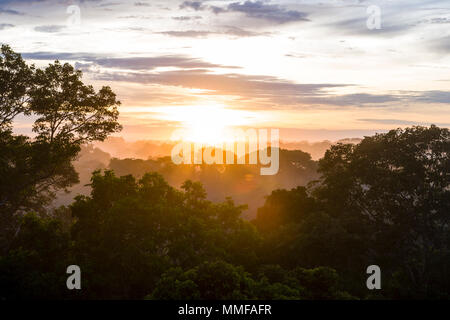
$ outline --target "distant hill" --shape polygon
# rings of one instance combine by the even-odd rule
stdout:
[[[118,176],[130,174],[140,178],[145,172],[154,171],[161,173],[171,185],[178,188],[187,179],[203,182],[209,199],[215,201],[221,201],[229,196],[233,198],[237,204],[248,204],[249,208],[245,213],[246,217],[254,217],[257,208],[264,204],[264,197],[268,195],[275,189],[290,189],[300,185],[304,185],[317,178],[317,161],[333,143],[329,141],[310,143],[306,141],[284,143],[280,143],[280,168],[278,174],[273,176],[260,176],[259,165],[174,165],[169,155],[175,143],[148,140],[144,141],[128,142],[122,138],[112,137],[103,142],[83,147],[74,165],[80,177],[80,183],[70,189],[70,193],[60,193],[53,206],[69,205],[77,194],[88,194],[90,190],[89,183],[92,172],[98,169],[113,169]],[[345,139],[337,142],[350,143],[358,143],[361,139]]]
[[[102,143],[95,143],[95,146],[108,153],[113,157],[118,158],[130,158],[145,159],[169,156],[175,143],[170,141],[149,140],[127,141],[121,137],[110,137]],[[284,142],[280,140],[280,148],[288,150],[300,150],[309,153],[314,161],[323,157],[324,153],[332,145],[339,142],[346,143],[358,143],[362,140],[358,138],[350,138],[348,139],[344,139],[333,142],[326,140],[318,142],[300,141]]]

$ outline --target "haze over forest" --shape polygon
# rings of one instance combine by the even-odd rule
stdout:
[[[307,141],[280,143],[280,173],[273,177],[260,176],[258,165],[248,165],[243,168],[233,165],[224,166],[188,165],[177,166],[170,162],[171,151],[175,143],[168,141],[138,141],[128,142],[119,137],[110,137],[106,141],[84,146],[73,165],[80,176],[80,182],[71,188],[69,193],[60,192],[52,206],[69,205],[77,194],[88,195],[91,191],[89,186],[91,175],[95,170],[113,169],[120,176],[131,174],[136,177],[142,177],[146,172],[155,171],[161,173],[172,186],[179,188],[187,180],[200,181],[205,187],[209,201],[223,201],[227,197],[231,197],[239,204],[248,204],[248,210],[244,211],[244,216],[248,218],[254,218],[258,207],[262,206],[266,197],[275,189],[290,189],[300,185],[305,185],[309,182],[318,178],[317,169],[317,162],[333,144],[338,143],[357,143],[362,140],[357,138],[340,140],[333,143],[329,141],[315,142],[311,143]],[[235,172],[230,179],[230,170]]]

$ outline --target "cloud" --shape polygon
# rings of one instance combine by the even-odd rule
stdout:
[[[136,2],[135,1],[134,6],[141,7],[149,7],[152,6],[148,3],[144,2]]]
[[[448,55],[450,52],[450,36],[446,36],[430,41],[429,46],[432,49],[440,54]]]
[[[210,6],[209,8],[213,13],[217,14],[226,12],[227,10],[224,8],[216,6]]]
[[[206,68],[228,68],[227,66],[205,62],[199,59],[186,57],[187,56],[159,56],[157,57],[139,57],[117,58],[98,58],[93,61],[94,63],[103,67],[138,70],[148,70],[160,67],[174,67],[187,69]]]
[[[191,30],[187,30],[185,31],[165,31],[159,32],[157,33],[162,34],[174,37],[193,37],[191,38],[205,37],[209,35],[214,34],[214,32],[206,31],[199,31]]]
[[[412,121],[396,119],[375,119],[369,118],[367,119],[358,119],[358,121],[380,124],[393,125],[415,125],[428,126],[432,124],[436,125],[440,127],[450,127],[450,123],[442,123],[430,122]]]
[[[176,16],[171,18],[174,20],[183,21],[194,20],[198,20],[204,18],[201,16]]]
[[[43,25],[41,26],[37,26],[33,29],[37,32],[50,33],[56,33],[61,31],[66,28],[66,26],[60,25]]]
[[[126,82],[153,85],[171,86],[189,89],[194,88],[203,91],[198,95],[217,95],[232,96],[243,101],[256,101],[278,107],[297,107],[301,105],[327,105],[343,107],[348,106],[360,107],[369,106],[383,107],[390,103],[407,101],[427,103],[435,102],[440,103],[448,103],[450,93],[438,91],[419,92],[405,92],[394,94],[381,94],[355,93],[342,95],[330,94],[327,90],[342,87],[352,86],[347,84],[326,83],[318,84],[299,84],[271,76],[257,75],[249,75],[234,73],[216,73],[214,69],[238,69],[238,67],[210,63],[194,57],[172,55],[149,57],[133,57],[119,58],[106,55],[95,55],[84,53],[66,53],[37,52],[23,54],[23,58],[37,60],[62,60],[77,61],[76,67],[88,72],[95,78],[102,80]],[[178,68],[180,70],[158,71],[158,68],[169,68]],[[123,71],[112,71],[114,69]]]
[[[378,95],[363,93],[353,93],[355,94],[338,95],[330,97],[326,97],[325,99],[321,99],[324,104],[326,103],[335,105],[340,106],[352,105],[354,106],[371,104],[372,105],[381,105],[390,102],[395,102],[400,100],[400,97],[396,95],[386,94],[382,94]]]
[[[303,103],[320,104],[324,103],[327,93],[323,90],[345,86],[345,84],[299,84],[268,76],[247,75],[231,73],[225,74],[217,74],[205,69],[194,69],[190,70],[169,71],[149,73],[119,72],[102,72],[92,75],[99,80],[131,82],[150,85],[174,86],[189,89],[193,88],[202,90],[204,95],[222,95],[233,96],[242,101],[257,101],[261,103],[269,104],[273,107],[286,107]]]
[[[224,26],[223,30],[215,31],[200,31],[196,30],[176,31],[168,31],[158,32],[159,34],[163,34],[168,35],[174,37],[190,37],[194,38],[205,37],[212,35],[226,35],[238,37],[248,37],[263,36],[267,36],[272,33],[266,32],[255,32],[231,26]]]
[[[123,3],[117,2],[107,2],[105,3],[100,3],[98,6],[98,7],[105,8],[117,6],[119,6]],[[96,1],[98,0],[94,0],[92,1]]]
[[[151,85],[173,86],[189,89],[199,89],[203,91],[198,95],[208,95],[231,96],[242,102],[250,102],[254,105],[264,106],[266,108],[286,108],[295,109],[310,106],[361,107],[391,107],[397,104],[414,103],[450,103],[450,92],[443,91],[399,92],[392,94],[370,94],[366,93],[336,94],[330,93],[329,90],[341,87],[353,87],[348,84],[327,83],[315,84],[301,84],[288,81],[276,77],[259,75],[248,75],[232,73],[219,74],[207,69],[196,69],[156,72],[139,73],[133,72],[98,72],[92,75],[99,80],[118,81]]]
[[[412,23],[404,23],[390,24],[386,17],[382,21],[380,29],[369,29],[367,26],[367,17],[363,15],[358,18],[346,19],[327,24],[326,26],[333,29],[334,31],[342,34],[351,35],[358,35],[369,36],[373,35],[380,36],[391,36],[402,33],[411,28],[415,27],[416,25]],[[398,22],[400,20],[396,19],[394,20]]]
[[[233,35],[232,36],[244,37],[263,36],[267,36],[272,34],[269,32],[255,32],[247,30],[242,29],[237,27],[230,26],[226,26],[226,31],[223,32],[223,34]]]
[[[433,103],[437,103],[450,104],[450,91],[444,91],[434,90],[432,91],[428,91],[422,92],[416,97],[416,101],[418,102]]]
[[[234,2],[225,7],[213,6],[208,6],[199,1],[185,1],[180,5],[180,9],[192,9],[198,11],[209,10],[216,14],[231,12],[235,12],[244,14],[247,17],[255,19],[260,19],[279,24],[302,21],[310,21],[307,18],[308,14],[304,12],[293,10],[289,10],[277,4],[267,4],[262,1],[256,1]]]
[[[450,22],[450,18],[444,17],[437,17],[435,18],[428,19],[424,19],[420,21],[419,22],[419,23],[430,24],[449,24]]]
[[[237,12],[244,13],[247,17],[259,19],[262,19],[281,24],[290,22],[301,21],[309,21],[307,18],[307,13],[302,12],[293,10],[288,10],[278,5],[265,4],[264,2],[260,1],[253,2],[251,1],[246,1],[243,3],[236,2],[228,5],[227,10],[229,12]]]
[[[397,91],[392,93],[376,94],[365,93],[355,88],[355,93],[343,94],[332,94],[329,90],[341,87],[353,87],[353,85],[336,83],[302,84],[284,80],[273,76],[257,75],[248,75],[230,72],[218,73],[216,69],[239,69],[237,67],[211,63],[194,57],[179,55],[168,55],[148,57],[116,57],[106,54],[100,54],[52,52],[23,53],[25,59],[46,60],[62,60],[77,61],[76,67],[81,68],[90,73],[92,77],[101,80],[136,83],[147,85],[174,87],[189,89],[200,89],[198,96],[207,95],[229,96],[245,104],[246,103],[255,107],[274,108],[285,108],[294,109],[311,106],[360,107],[390,107],[409,103],[426,104],[436,103],[445,104],[450,103],[450,92],[437,90],[431,91]],[[245,31],[227,26],[229,32],[241,33]],[[160,71],[160,68],[175,68],[179,70]],[[187,34],[177,35],[172,36],[188,36]]]
[[[10,9],[0,8],[0,14],[18,15],[24,15],[24,14],[18,11]]]
[[[202,5],[202,2],[198,1],[185,1],[180,5],[180,9],[185,9],[187,8],[192,9],[196,11],[204,10],[206,7]]]
[[[122,19],[141,19],[148,20],[153,18],[151,16],[139,15],[129,15],[125,16],[120,16],[117,18]]]
[[[94,60],[98,57],[97,56],[92,54],[86,53],[77,53],[57,52],[25,52],[21,54],[23,58],[27,59],[40,60]]]
[[[14,27],[14,26],[13,24],[1,23],[0,26],[0,30],[2,30]]]
[[[86,53],[46,52],[36,52],[32,53],[23,53],[22,55],[25,59],[42,60],[58,60],[81,61],[86,63],[82,65],[83,67],[96,66],[118,69],[131,70],[152,70],[161,67],[171,67],[187,69],[222,68],[230,68],[234,69],[239,67],[210,63],[201,60],[201,59],[180,55],[169,55],[150,57],[130,57],[122,58],[110,57],[107,55],[95,55]]]

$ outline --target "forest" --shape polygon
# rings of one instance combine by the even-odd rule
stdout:
[[[120,103],[112,89],[106,86],[97,90],[83,82],[82,73],[69,64],[56,61],[43,69],[27,64],[20,55],[4,44],[0,53],[0,300],[35,299],[92,299],[209,300],[236,299],[289,300],[450,299],[450,130],[433,125],[408,127],[366,137],[357,143],[332,144],[317,162],[304,151],[280,149],[280,172],[274,177],[260,177],[258,165],[232,166],[174,166],[166,156],[147,160],[111,158],[91,146],[122,130],[118,120]],[[75,164],[87,149],[107,159],[108,164],[91,173],[88,165],[83,172],[89,175],[89,193],[76,195],[68,204],[54,208],[50,206],[59,194],[78,184],[81,178]],[[368,290],[366,267],[378,264],[382,273],[382,290]],[[81,290],[68,290],[66,268],[71,265],[80,266],[82,276]],[[14,127],[17,116],[33,119],[33,137],[16,133]]]

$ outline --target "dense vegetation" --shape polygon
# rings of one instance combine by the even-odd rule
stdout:
[[[195,165],[185,164],[175,165],[169,157],[160,157],[156,159],[122,159],[112,158],[108,167],[118,175],[126,175],[130,174],[136,177],[141,177],[148,172],[158,172],[166,179],[171,186],[180,187],[187,180],[200,181],[207,192],[208,199],[212,201],[219,201],[231,196],[236,203],[249,205],[244,213],[247,218],[254,218],[258,207],[264,205],[265,197],[273,190],[281,188],[290,189],[300,185],[304,186],[309,182],[318,178],[317,169],[317,162],[312,160],[310,154],[297,150],[285,150],[281,149],[279,153],[279,172],[275,175],[260,176],[260,165],[223,165],[209,164]]]
[[[367,137],[360,144],[339,144],[331,147],[318,164],[319,179],[305,186],[273,190],[252,222],[242,218],[243,206],[235,204],[230,197],[225,202],[209,201],[201,183],[188,180],[179,188],[172,187],[158,172],[141,173],[137,179],[132,175],[117,175],[111,170],[95,171],[92,176],[90,196],[77,196],[71,205],[54,210],[46,209],[56,192],[77,183],[78,177],[72,163],[84,143],[103,139],[119,129],[116,96],[106,87],[97,92],[81,82],[81,74],[69,65],[56,62],[43,70],[29,66],[7,46],[2,46],[0,58],[0,248],[0,299],[291,299],[450,298],[450,133],[448,129],[435,127],[415,127]],[[33,128],[36,134],[34,139],[12,133],[13,119],[18,115],[33,115],[37,117]],[[369,291],[366,286],[366,267],[373,264],[380,265],[382,272],[382,290]],[[82,290],[66,289],[66,268],[74,263],[82,269]]]

